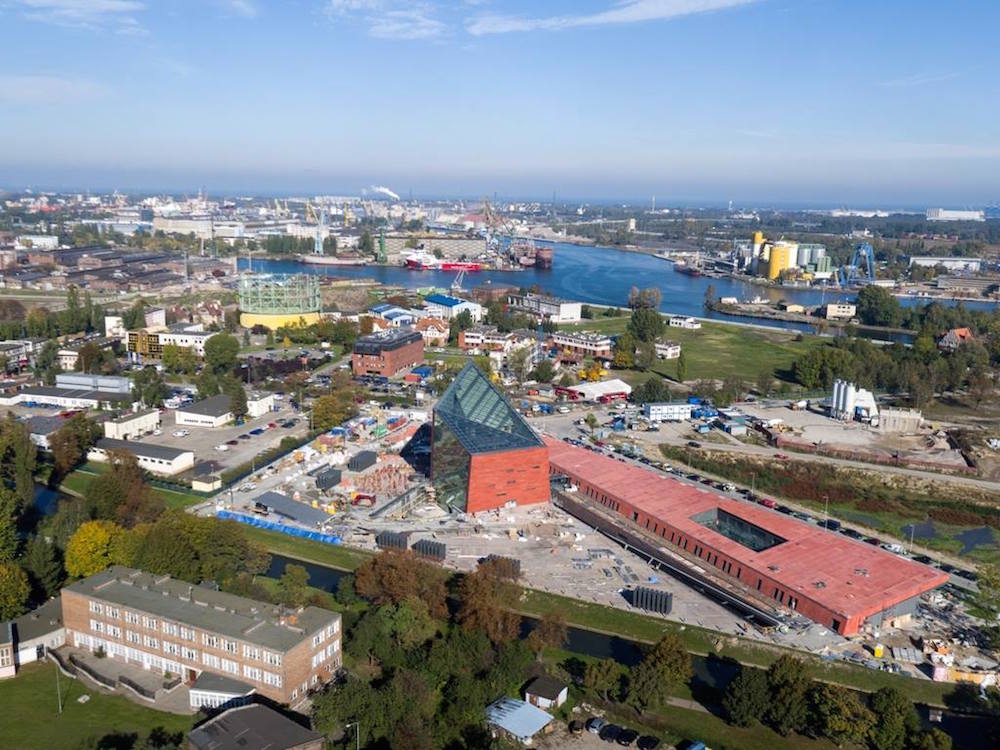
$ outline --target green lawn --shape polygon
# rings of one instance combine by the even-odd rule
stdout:
[[[789,370],[795,359],[808,350],[823,343],[819,337],[804,334],[801,341],[797,341],[798,334],[794,332],[760,329],[730,324],[703,322],[700,330],[668,328],[662,338],[677,341],[682,345],[687,365],[686,380],[721,379],[731,375],[752,381],[765,369],[772,372]],[[629,318],[596,318],[560,328],[575,330],[592,330],[613,335],[624,332]],[[671,378],[676,378],[676,360],[660,360],[651,370]],[[643,381],[647,373],[635,373],[631,380]]]
[[[59,675],[64,705],[62,715],[57,711],[56,668],[50,662],[26,665],[14,679],[0,681],[0,704],[4,707],[0,715],[0,746],[7,750],[71,750],[79,746],[82,740],[89,737],[99,738],[117,732],[145,735],[153,728],[162,727],[170,732],[187,732],[192,726],[193,718],[159,712],[131,702],[123,697],[104,694],[79,681]],[[90,695],[89,701],[82,704],[76,700],[83,694]]]
[[[353,571],[372,556],[369,552],[293,537],[282,533],[243,525],[247,537],[263,544],[269,552],[317,564],[345,570]]]
[[[204,502],[205,498],[199,495],[150,486],[153,494],[162,498],[168,509],[185,508]],[[84,494],[90,482],[102,469],[92,470],[90,466],[86,469],[78,469],[64,477],[59,488],[72,494]]]

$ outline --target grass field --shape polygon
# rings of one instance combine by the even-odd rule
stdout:
[[[263,544],[269,552],[343,570],[353,571],[371,557],[370,553],[341,546],[292,537],[281,533],[243,525],[247,537]]]
[[[59,675],[63,699],[63,713],[57,711],[56,668],[49,662],[26,665],[14,679],[0,681],[0,704],[5,708],[0,714],[0,746],[7,750],[72,750],[82,745],[81,741],[89,737],[99,738],[116,733],[133,733],[143,736],[156,727],[161,727],[170,732],[186,732],[192,727],[192,718],[159,712],[133,703],[123,697],[104,694],[79,681]],[[90,699],[82,704],[76,700],[85,693]]]
[[[788,372],[796,358],[823,341],[818,337],[804,334],[799,342],[797,333],[777,330],[771,331],[737,325],[703,322],[701,330],[669,328],[663,338],[679,342],[682,346],[687,364],[687,380],[720,379],[733,375],[752,381],[764,370],[780,373]],[[560,328],[571,330],[592,330],[612,335],[625,332],[629,317],[611,318],[596,318]],[[652,371],[671,378],[676,378],[676,360],[670,361],[657,361]],[[642,382],[649,373],[627,373],[625,379]]]

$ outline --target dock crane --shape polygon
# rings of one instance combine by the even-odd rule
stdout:
[[[868,243],[861,243],[856,246],[850,262],[838,269],[837,278],[840,287],[845,288],[862,283],[874,285],[875,281],[875,268],[874,253],[872,245]],[[864,264],[864,275],[862,275],[862,264]]]

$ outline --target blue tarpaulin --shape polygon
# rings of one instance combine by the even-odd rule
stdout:
[[[342,542],[338,536],[312,531],[274,522],[229,511],[221,510],[216,513],[220,519],[232,520],[252,526],[325,543],[338,545]]]

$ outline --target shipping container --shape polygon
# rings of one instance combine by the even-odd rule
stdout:
[[[358,472],[364,471],[374,465],[377,461],[377,453],[365,450],[358,453],[351,458],[348,463],[348,467],[351,471]]]

